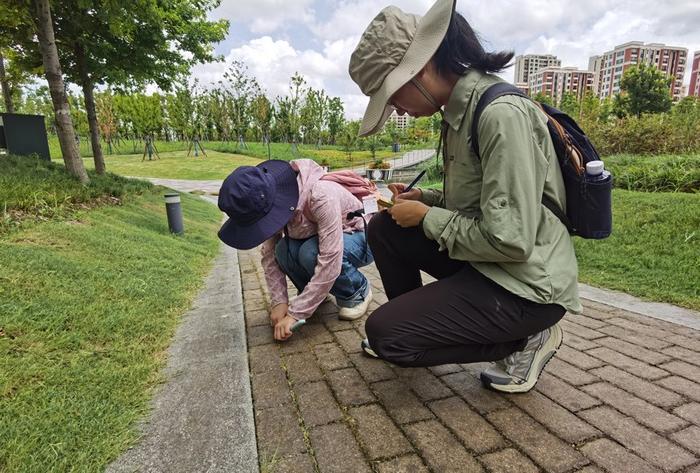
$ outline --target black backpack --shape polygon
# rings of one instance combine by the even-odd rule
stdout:
[[[548,118],[548,127],[554,146],[562,173],[566,191],[567,208],[565,213],[547,196],[543,195],[542,204],[555,214],[567,228],[570,234],[589,239],[602,239],[608,237],[612,230],[612,177],[601,181],[586,180],[585,166],[587,162],[601,159],[588,138],[575,121],[565,113],[545,104],[537,103]],[[471,133],[473,150],[480,160],[478,137],[478,123],[484,109],[497,98],[506,95],[517,95],[529,98],[514,86],[508,83],[497,83],[485,91],[478,103],[473,117]]]

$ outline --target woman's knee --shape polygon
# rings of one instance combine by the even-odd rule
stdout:
[[[386,234],[388,228],[396,225],[391,216],[388,212],[380,212],[375,214],[369,222],[367,228],[367,240],[371,248],[374,247],[381,241],[380,237]]]
[[[365,331],[371,347],[381,358],[399,366],[405,367],[412,366],[412,364],[420,354],[405,344],[400,342],[401,335],[399,335],[395,322],[387,317],[382,317],[382,306],[373,312],[368,318],[365,324]],[[410,336],[404,333],[403,337]]]
[[[287,240],[285,238],[281,238],[275,246],[275,258],[278,263],[285,271],[289,266],[288,262],[289,258],[289,249]]]
[[[299,263],[309,274],[313,274],[317,263],[319,251],[318,244],[318,239],[314,237],[309,239],[300,246],[298,257]]]

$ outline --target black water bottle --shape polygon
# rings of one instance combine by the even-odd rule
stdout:
[[[585,216],[581,231],[581,235],[586,238],[601,239],[608,237],[612,231],[612,176],[610,172],[605,170],[603,161],[597,160],[586,162],[585,184],[586,192],[586,208],[582,215]]]

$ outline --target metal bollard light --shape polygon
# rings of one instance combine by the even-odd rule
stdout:
[[[184,234],[184,228],[183,219],[180,196],[178,193],[170,193],[163,196],[165,197],[166,211],[170,233],[180,234]]]

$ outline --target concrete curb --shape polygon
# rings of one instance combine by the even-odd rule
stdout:
[[[581,298],[600,303],[613,307],[649,317],[677,324],[697,330],[700,330],[700,313],[687,309],[665,303],[653,302],[645,301],[625,293],[621,292],[598,288],[579,283],[579,293]]]
[[[135,447],[129,450],[107,468],[107,472],[165,472],[172,473],[200,471],[213,472],[259,472],[250,382],[240,276],[237,251],[222,245],[222,249],[192,309],[184,316],[168,353],[168,362],[165,374],[167,381],[154,397],[152,414],[142,424],[143,437]]]

